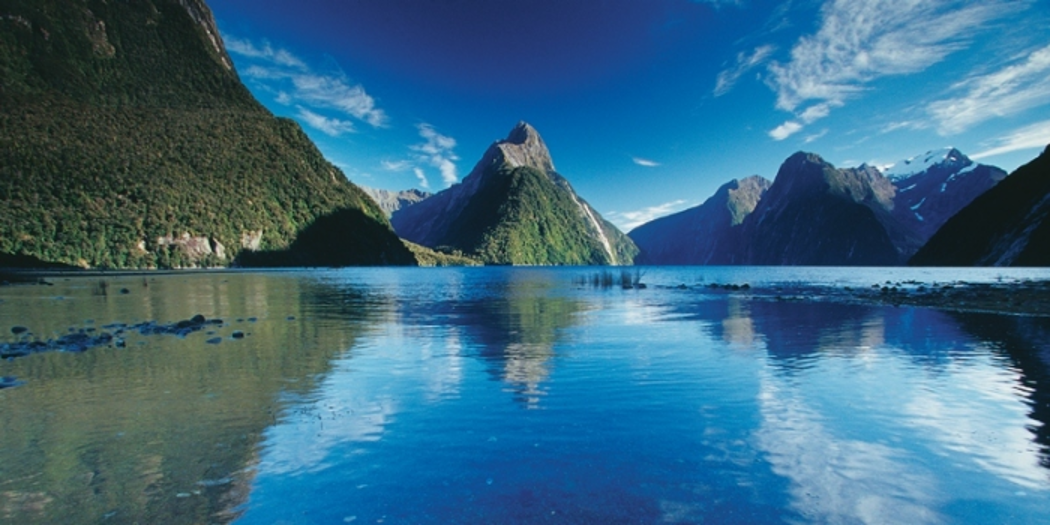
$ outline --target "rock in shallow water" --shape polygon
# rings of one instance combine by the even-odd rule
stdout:
[[[0,389],[11,388],[19,386],[24,384],[24,381],[17,380],[17,378],[13,376],[4,376],[0,378]]]

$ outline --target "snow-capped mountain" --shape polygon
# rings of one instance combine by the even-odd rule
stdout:
[[[931,236],[950,218],[980,195],[1006,177],[1006,172],[996,167],[977,163],[955,148],[949,147],[931,151],[896,163],[882,173],[897,187],[893,202],[893,215],[924,242]]]
[[[892,181],[900,181],[920,173],[924,172],[937,165],[948,166],[960,165],[961,168],[974,162],[953,147],[949,147],[928,151],[923,154],[899,161],[880,169],[883,175]]]
[[[911,264],[929,266],[1050,266],[1050,179],[1050,145],[1039,157],[1019,168],[1003,181],[977,198],[947,222],[911,260]]]

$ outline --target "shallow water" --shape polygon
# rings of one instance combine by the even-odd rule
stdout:
[[[0,390],[0,522],[494,523],[831,522],[1050,523],[1050,322],[1036,317],[949,313],[920,308],[770,301],[706,290],[703,283],[872,285],[889,279],[923,281],[1049,279],[1047,271],[1019,270],[736,268],[645,268],[646,290],[600,289],[574,283],[596,271],[583,268],[348,269],[327,271],[229,272],[53,279],[54,286],[0,287],[0,342],[48,338],[118,323],[174,323],[199,313],[224,322],[187,335],[126,333],[126,346],[102,345],[81,352],[46,352],[0,362],[0,374],[26,383]],[[8,332],[11,326],[27,326],[31,335]]]

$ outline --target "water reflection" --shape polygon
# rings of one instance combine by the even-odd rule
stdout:
[[[854,524],[911,524],[943,522],[943,518],[934,511],[935,477],[908,460],[905,452],[887,445],[870,441],[844,438],[834,424],[842,422],[821,413],[807,404],[804,396],[777,375],[763,375],[758,401],[762,417],[761,427],[756,431],[757,446],[765,452],[774,472],[790,480],[791,507],[808,521],[823,523]]]
[[[230,322],[215,335],[147,336],[123,349],[97,348],[83,354],[52,353],[0,363],[0,373],[28,381],[0,394],[0,522],[356,522],[474,523],[607,522],[1045,522],[1050,493],[1047,439],[1050,323],[1026,318],[951,315],[926,309],[767,301],[654,286],[642,292],[572,288],[573,270],[489,269],[379,269],[267,274],[179,276],[110,284],[132,289],[128,296],[93,294],[92,283],[74,280],[55,288],[0,289],[1,318],[46,336],[91,323],[180,320],[198,312]],[[229,338],[234,328],[249,333],[242,341]]]
[[[988,343],[1006,363],[1007,369],[1017,372],[1013,391],[1028,401],[1028,421],[1025,426],[1035,434],[1039,449],[1040,463],[1044,468],[1050,468],[1050,388],[1050,344],[1050,318],[1018,317],[1006,317],[977,313],[960,313],[953,316],[965,331]]]
[[[770,367],[760,375],[761,385],[758,402],[763,421],[755,434],[758,447],[765,451],[774,472],[790,480],[791,507],[811,521],[846,523],[932,522],[946,520],[937,510],[951,499],[983,499],[991,492],[1023,495],[1025,490],[1050,491],[1047,453],[1047,382],[1050,378],[1045,342],[1050,341],[1050,322],[1042,319],[976,314],[950,314],[928,309],[877,307],[823,303],[785,303],[734,297],[702,300],[685,308],[692,315],[707,321],[707,330],[733,350],[764,350]],[[978,470],[999,478],[1004,484],[996,489],[960,487],[949,478],[925,468],[913,444],[923,444],[928,453],[953,460],[954,469]]]
[[[337,330],[320,330],[309,318],[315,288],[297,279],[252,275],[167,276],[111,279],[110,290],[129,288],[127,295],[93,295],[94,281],[82,279],[59,281],[55,288],[6,288],[0,318],[28,326],[39,334],[58,333],[67,327],[154,319],[170,322],[199,312],[227,319],[229,326],[215,329],[226,340],[217,346],[203,343],[213,335],[193,334],[182,339],[169,335],[128,337],[128,349],[98,347],[82,354],[46,353],[3,363],[4,372],[28,381],[23,387],[0,391],[0,522],[17,523],[177,522],[181,523],[228,522],[246,499],[256,459],[256,449],[265,429],[278,419],[283,398],[310,393],[338,355],[353,345],[361,324],[345,324]],[[228,338],[235,328],[249,333],[243,341]]]
[[[551,375],[551,360],[556,354],[555,347],[565,336],[565,330],[577,323],[579,314],[586,309],[586,302],[564,293],[564,284],[547,274],[525,269],[494,269],[489,276],[491,280],[481,290],[463,291],[453,298],[443,295],[438,296],[439,301],[427,300],[402,303],[402,322],[418,326],[430,326],[440,323],[457,328],[468,348],[468,352],[484,361],[490,374],[505,383],[517,400],[529,408],[538,408],[544,392],[542,384]]]

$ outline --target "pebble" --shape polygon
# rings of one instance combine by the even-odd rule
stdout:
[[[11,328],[11,332],[16,335],[21,334],[27,331],[29,329],[23,326],[14,326]]]

